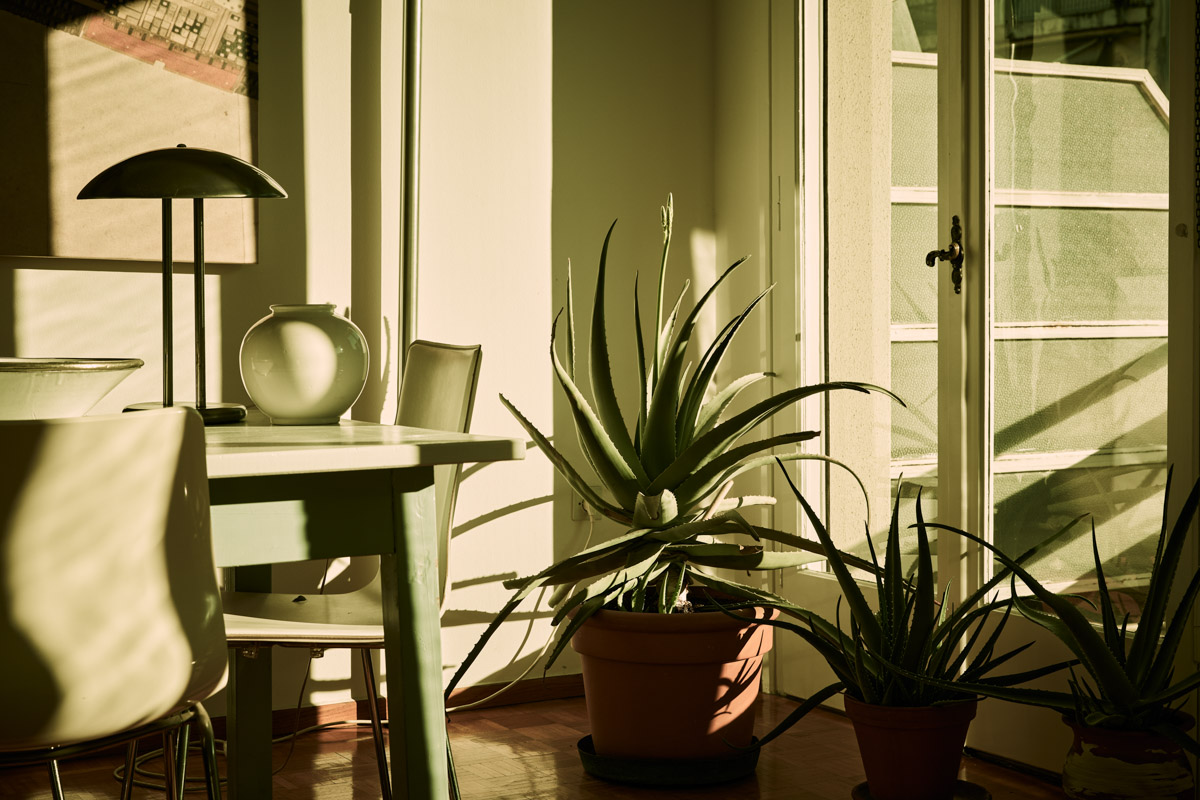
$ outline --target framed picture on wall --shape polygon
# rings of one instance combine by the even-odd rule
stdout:
[[[222,151],[254,163],[257,95],[257,1],[245,0],[0,0],[0,119],[0,219],[4,219],[0,255],[159,261],[161,257],[161,207],[143,200],[79,201],[76,194],[91,178],[109,166],[139,153],[180,144]],[[206,207],[206,259],[214,263],[253,263],[256,259],[254,206],[252,200],[229,200]],[[180,200],[174,218],[173,244],[176,258],[191,260],[192,239],[190,203]]]

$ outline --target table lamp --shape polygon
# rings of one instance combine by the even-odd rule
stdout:
[[[173,398],[172,289],[172,199],[193,199],[194,237],[194,286],[196,373],[196,407],[206,424],[239,422],[246,417],[246,407],[230,403],[208,403],[206,397],[204,285],[203,204],[204,198],[284,198],[288,195],[277,182],[262,170],[234,156],[219,152],[180,144],[176,147],[154,150],[131,157],[109,167],[94,177],[78,194],[78,199],[117,198],[160,198],[162,202],[163,303],[162,310],[163,347],[163,403],[143,403],[128,407],[127,411],[174,405]]]

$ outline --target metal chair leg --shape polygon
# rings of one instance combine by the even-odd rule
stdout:
[[[51,759],[47,764],[51,786],[53,800],[64,800],[64,796],[57,761]]]
[[[125,770],[122,783],[121,800],[130,800],[132,796],[132,792],[136,767],[137,740],[134,739],[129,742],[126,749]]]
[[[187,723],[177,728],[175,753],[176,761],[176,772],[178,784],[178,792],[175,800],[183,800],[186,789],[187,781],[186,777],[187,757],[190,735],[190,727]]]
[[[197,725],[199,726],[204,770],[208,800],[221,800],[220,781],[214,733],[210,717],[202,705],[198,703],[195,707]]]
[[[164,790],[167,797],[176,800],[180,799],[180,784],[177,766],[176,749],[175,745],[177,738],[175,729],[162,732],[162,749],[164,769]]]
[[[390,777],[386,753],[386,747],[383,735],[382,723],[379,714],[377,687],[369,648],[359,648],[370,707],[370,715],[380,777],[382,800],[391,800],[391,790]]]

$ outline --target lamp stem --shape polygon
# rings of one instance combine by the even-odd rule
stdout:
[[[196,385],[197,409],[206,409],[206,375],[205,354],[206,348],[205,329],[204,252],[203,235],[204,221],[203,198],[195,198],[193,202],[194,212],[194,290],[196,369]]]
[[[163,339],[163,407],[173,406],[173,322],[172,275],[173,271],[172,252],[172,207],[170,198],[163,198],[163,224],[162,233],[163,255],[163,285],[162,294],[163,298],[162,317]]]

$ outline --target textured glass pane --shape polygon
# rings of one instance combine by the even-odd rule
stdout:
[[[1144,582],[1152,567],[1157,536],[1161,526],[1166,467],[1161,465],[1061,469],[1057,471],[1000,475],[995,476],[995,545],[1014,557],[1053,534],[1081,513],[1090,515],[1046,552],[1030,562],[1034,576],[1044,582],[1080,583],[1064,591],[1087,591],[1094,587],[1095,571],[1091,543],[1091,521],[1096,525],[1098,548],[1106,579],[1111,582]]]
[[[1166,369],[1167,345],[1164,339],[1094,339],[1090,340],[1015,340],[995,342],[995,451],[997,455],[1166,445]]]
[[[892,459],[903,459],[937,457],[937,342],[893,342],[891,346],[892,360],[891,389],[906,402],[906,408],[892,405]]]
[[[995,262],[996,318],[998,322],[1061,322],[1076,321],[1163,320],[1167,319],[1167,211],[1054,208],[997,208],[995,216]],[[896,289],[892,290],[895,317]],[[897,216],[893,207],[893,226]]]
[[[996,73],[996,187],[1048,191],[1166,193],[1168,127],[1138,83],[1082,77]],[[893,67],[893,186],[935,186],[937,173],[936,100],[936,69],[899,64]]]
[[[892,178],[894,186],[913,187],[933,187],[937,185],[937,155],[936,68],[894,64],[892,75]]]
[[[891,318],[893,323],[918,323],[937,324],[937,301],[936,284],[939,270],[925,266],[925,255],[937,246],[937,207],[933,205],[915,205],[893,204],[891,245],[892,263],[892,287]]]
[[[1075,77],[997,73],[995,89],[996,136],[995,149],[996,187],[1050,191],[1167,193],[1167,126],[1138,85],[1126,82]]]
[[[936,0],[892,0],[893,22],[892,48],[897,51],[920,52],[936,52]]]

